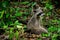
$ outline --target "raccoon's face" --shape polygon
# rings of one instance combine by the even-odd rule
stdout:
[[[44,15],[43,11],[41,7],[37,7],[36,9],[36,6],[33,10],[34,14],[36,14],[38,16],[44,16],[45,14]]]

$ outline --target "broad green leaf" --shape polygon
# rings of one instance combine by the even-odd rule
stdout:
[[[4,28],[4,29],[9,27],[6,25],[5,24],[3,28]]]
[[[51,5],[48,7],[51,9],[53,9],[53,6]]]
[[[18,26],[16,27],[21,29],[23,27],[20,25],[16,25]]]
[[[14,24],[15,25],[19,25],[19,23],[17,19]]]
[[[15,16],[22,16],[23,13],[21,12],[16,12]]]
[[[57,30],[57,27],[52,26],[48,28],[48,30],[49,32],[53,32]]]
[[[47,2],[45,7],[51,9],[49,10],[53,9],[53,7],[50,3],[49,5]]]
[[[46,5],[47,8],[50,6],[47,2]]]

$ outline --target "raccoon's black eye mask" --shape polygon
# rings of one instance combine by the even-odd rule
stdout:
[[[43,12],[39,12],[41,13],[37,14],[37,16],[43,16],[45,14]],[[33,11],[35,13],[38,11],[35,11],[37,10]]]
[[[43,12],[42,12],[37,15],[38,16],[39,16],[43,14]]]

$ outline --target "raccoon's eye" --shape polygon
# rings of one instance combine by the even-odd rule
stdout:
[[[38,16],[40,16],[44,14],[43,12],[42,12],[37,15]]]
[[[35,10],[32,12],[36,13],[38,11]]]

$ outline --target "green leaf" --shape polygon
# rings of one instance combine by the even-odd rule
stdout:
[[[12,40],[12,39],[14,35],[13,28],[9,28],[11,29],[8,31],[10,31],[9,38],[11,40]]]
[[[32,7],[36,5],[36,2],[34,2],[33,4],[32,2]]]
[[[46,7],[49,7],[50,6],[47,2],[46,5]]]
[[[51,4],[46,3],[45,7],[51,9],[49,10],[53,9],[53,6]]]
[[[56,20],[53,20],[51,21],[55,23],[59,20],[54,19]]]
[[[6,15],[6,18],[8,18],[10,14],[8,12]]]
[[[42,33],[43,38],[44,36],[47,37],[51,35],[51,33],[49,31],[48,34]]]
[[[12,40],[13,36],[14,38],[14,33],[10,33],[9,35],[9,39]]]
[[[60,27],[58,27],[58,31],[56,32],[60,33]]]
[[[19,23],[17,19],[14,24],[17,25],[19,25]]]
[[[15,33],[16,40],[18,40],[19,32],[17,30]]]
[[[53,34],[52,36],[52,40],[57,40],[57,38],[58,34]]]
[[[28,29],[27,28],[26,24],[25,26],[24,24],[24,30]]]
[[[55,32],[57,29],[57,27],[52,26],[48,28],[48,31],[51,32]]]
[[[23,13],[21,12],[16,12],[15,16],[22,16]]]
[[[51,12],[49,12],[48,11],[47,16],[50,16],[51,14]]]
[[[13,33],[14,28],[10,28],[10,33]]]
[[[3,20],[1,20],[0,23],[0,28],[4,28],[3,27],[5,24]]]
[[[20,25],[16,25],[18,26],[16,27],[21,29],[23,27]]]
[[[5,10],[1,11],[0,12],[0,19],[3,17],[4,11]]]
[[[23,20],[26,20],[27,18],[28,17],[24,16]]]
[[[58,35],[57,34],[53,34],[52,38],[56,38]]]
[[[8,26],[6,25],[4,25],[4,29],[8,28]]]
[[[13,34],[9,34],[9,39],[12,40],[13,36]]]
[[[53,6],[51,5],[49,6],[50,10],[53,9]]]
[[[31,6],[32,3],[28,3],[30,4],[27,4],[27,6]]]
[[[25,16],[26,15],[30,14],[28,12],[24,12]]]
[[[2,4],[3,7],[6,7],[7,3],[5,0]]]
[[[19,3],[21,4],[25,4],[23,5],[30,3],[27,1]]]

